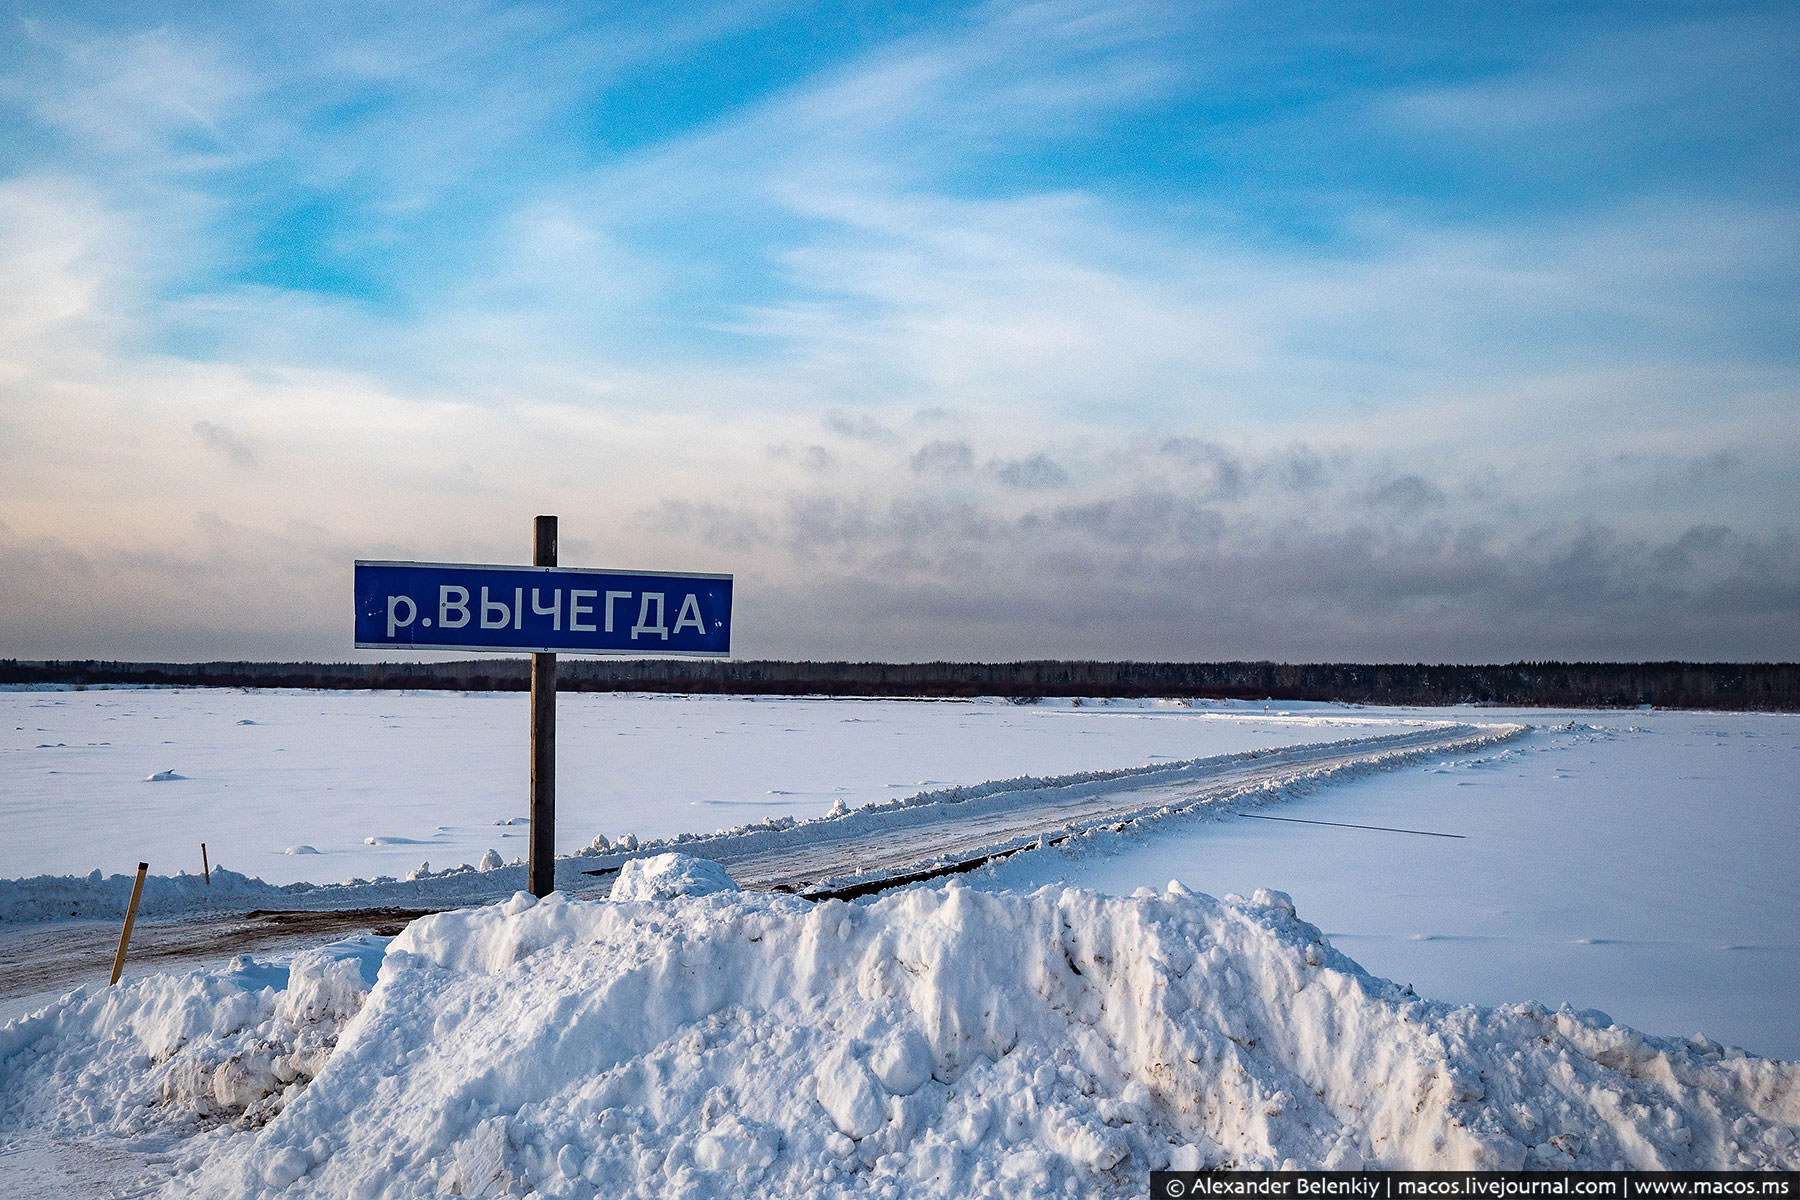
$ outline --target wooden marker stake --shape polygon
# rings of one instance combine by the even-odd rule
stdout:
[[[203,873],[206,886],[210,886],[210,868],[207,854],[206,845],[203,841],[200,845],[202,854],[203,864]]]
[[[531,731],[531,786],[528,874],[528,891],[540,898],[554,890],[556,726],[555,719],[557,656],[553,653],[532,654],[530,723]],[[557,566],[557,517],[542,515],[536,517],[534,531],[534,566]]]
[[[147,862],[139,862],[123,928],[110,979],[109,986],[116,985],[121,976],[128,946],[148,867]]]

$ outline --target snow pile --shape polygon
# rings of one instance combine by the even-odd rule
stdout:
[[[250,1129],[266,1123],[323,1068],[344,1025],[363,1007],[389,939],[363,936],[299,954],[288,965],[261,963],[243,955],[222,971],[150,976],[92,992],[80,988],[52,1006],[0,1029],[0,1129],[34,1129],[61,1137],[162,1135],[189,1139],[200,1130]]]
[[[1755,1059],[1705,1041],[1651,1040],[1589,1012],[1439,1006],[1367,974],[1328,945],[1279,892],[1220,901],[1174,886],[1124,899],[1050,888],[1029,895],[914,889],[866,906],[728,891],[673,899],[591,903],[529,898],[416,920],[389,948],[377,986],[316,1080],[262,1131],[220,1146],[181,1194],[328,1196],[946,1196],[1142,1195],[1150,1168],[1199,1166],[1690,1167],[1800,1166],[1800,1064]],[[129,1065],[120,1062],[64,1084],[85,1104]],[[45,1096],[24,1080],[16,1047],[0,1067],[6,1094]],[[687,869],[677,862],[641,868],[643,888]]]
[[[712,861],[676,854],[663,854],[626,862],[612,889],[611,898],[616,901],[650,901],[737,891],[737,886],[723,867]]]

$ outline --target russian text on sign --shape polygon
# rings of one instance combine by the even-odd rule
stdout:
[[[359,647],[587,653],[628,653],[653,647],[656,654],[723,656],[729,653],[731,577],[595,571],[546,567],[506,567],[453,564],[359,562],[356,567],[357,614],[356,643]]]

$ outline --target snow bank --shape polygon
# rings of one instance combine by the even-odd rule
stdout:
[[[345,1023],[363,1007],[389,939],[365,935],[299,954],[286,964],[259,962],[243,955],[221,971],[154,975],[91,992],[82,987],[44,1010],[0,1027],[0,1129],[29,1128],[61,1137],[141,1138],[158,1135],[179,1144],[188,1158],[232,1132],[264,1125],[323,1068]]]
[[[261,1131],[221,1145],[181,1193],[205,1196],[772,1196],[1139,1196],[1154,1166],[1669,1167],[1800,1166],[1800,1064],[1755,1059],[1710,1043],[1649,1039],[1591,1012],[1439,1006],[1368,974],[1330,947],[1279,892],[1217,900],[1173,887],[1124,899],[1050,888],[1029,895],[914,889],[866,906],[731,892],[640,902],[511,901],[417,920],[390,946],[376,987],[314,1082]],[[0,1074],[7,1095],[40,1094],[26,1088],[15,1034]],[[61,1061],[57,1038],[35,1053]]]
[[[263,909],[327,911],[387,907],[450,908],[495,901],[527,883],[523,861],[496,865],[485,861],[481,867],[466,864],[433,873],[425,863],[403,880],[385,876],[371,880],[355,878],[336,884],[293,883],[277,885],[218,866],[212,868],[210,885],[200,874],[147,875],[138,915],[144,920]],[[135,876],[122,874],[104,876],[97,870],[85,876],[44,876],[0,881],[0,923],[30,924],[71,919],[122,919]],[[559,859],[559,870],[579,878],[579,860]],[[318,852],[308,845],[288,847],[287,854],[308,855]]]
[[[96,869],[85,876],[42,876],[0,881],[0,922],[30,923],[72,918],[122,919],[136,877],[132,874],[104,875]],[[210,885],[201,874],[147,875],[139,909],[141,916],[270,907],[290,892],[310,890],[309,885],[281,888],[219,866],[213,866]],[[311,847],[289,847],[288,854],[316,853]]]

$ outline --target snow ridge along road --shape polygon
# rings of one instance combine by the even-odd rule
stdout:
[[[1042,844],[1199,808],[1228,812],[1233,805],[1262,803],[1303,788],[1433,756],[1476,752],[1525,732],[1525,725],[1422,722],[1404,732],[1052,778],[1029,777],[931,792],[809,821],[782,818],[713,835],[687,834],[622,850],[587,850],[557,861],[557,888],[574,896],[604,896],[625,861],[674,850],[721,863],[745,889],[789,891],[811,896],[856,895],[965,869]],[[418,913],[492,902],[526,886],[522,865],[483,871],[455,869],[411,879],[337,884],[273,884],[219,871],[208,889],[191,876],[150,879],[127,967],[191,965],[253,951],[269,951],[404,920]],[[98,876],[0,880],[0,1006],[105,977],[130,879]],[[288,914],[313,914],[299,924]]]
[[[1149,818],[1167,816],[1201,807],[1225,811],[1236,803],[1266,801],[1301,787],[1371,770],[1387,769],[1428,755],[1473,752],[1525,732],[1524,725],[1434,724],[1399,734],[1254,751],[1169,764],[1045,780],[1021,780],[920,796],[790,828],[702,838],[660,846],[720,862],[747,889],[792,891],[815,897],[868,894],[881,886],[965,870],[1018,851]]]

